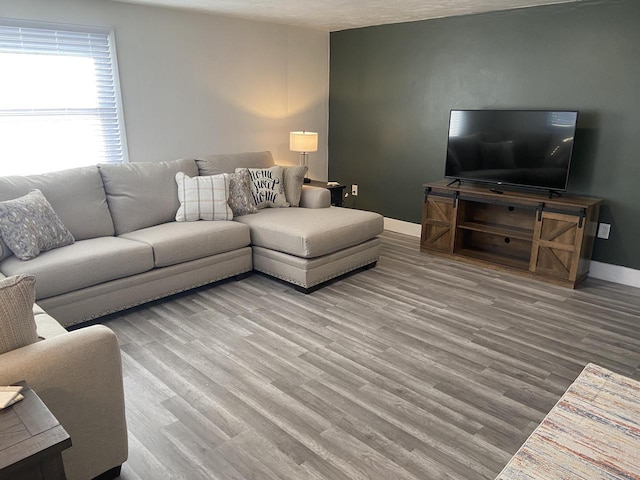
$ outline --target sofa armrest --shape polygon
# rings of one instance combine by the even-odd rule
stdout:
[[[303,185],[300,203],[300,207],[307,208],[327,208],[331,206],[331,193],[328,189],[321,187],[316,187],[307,185]]]
[[[73,446],[62,453],[68,479],[89,479],[120,465],[127,459],[128,453],[124,398],[120,352],[116,335],[109,329],[101,325],[95,325],[34,343],[0,355],[0,385],[10,385],[24,379],[43,401],[69,434]]]

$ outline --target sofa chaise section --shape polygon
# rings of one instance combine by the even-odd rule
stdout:
[[[380,243],[377,237],[383,230],[383,220],[381,216],[372,212],[334,207],[317,209],[299,208],[266,209],[255,215],[240,216],[236,220],[249,226],[251,230],[254,269],[296,285],[300,291],[309,291],[321,284],[336,277],[363,267],[373,267],[378,260]]]
[[[377,236],[384,231],[383,217],[377,213],[345,208],[330,207],[330,193],[327,189],[303,186],[300,207],[276,208],[265,208],[254,214],[244,215],[233,219],[250,227],[254,269],[293,284],[300,291],[307,293],[317,288],[326,282],[349,272],[374,266],[379,258],[380,243]],[[252,152],[254,153],[211,155],[197,160],[200,175],[207,175],[234,172],[236,168],[271,168],[274,164],[271,152]]]

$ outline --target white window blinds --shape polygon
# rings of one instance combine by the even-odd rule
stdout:
[[[31,174],[105,162],[112,163],[124,162],[127,158],[123,121],[112,33],[108,29],[70,26],[48,26],[0,18],[0,175]]]

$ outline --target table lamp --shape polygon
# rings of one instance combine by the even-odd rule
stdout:
[[[290,132],[290,151],[300,152],[300,165],[307,166],[308,168],[308,153],[317,151],[318,143],[318,132],[297,131],[295,132]],[[306,183],[310,182],[307,171],[304,181]]]

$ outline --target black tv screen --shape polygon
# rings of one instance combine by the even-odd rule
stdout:
[[[560,191],[566,190],[578,115],[578,111],[500,110],[451,110],[445,171],[445,177],[452,179]]]

